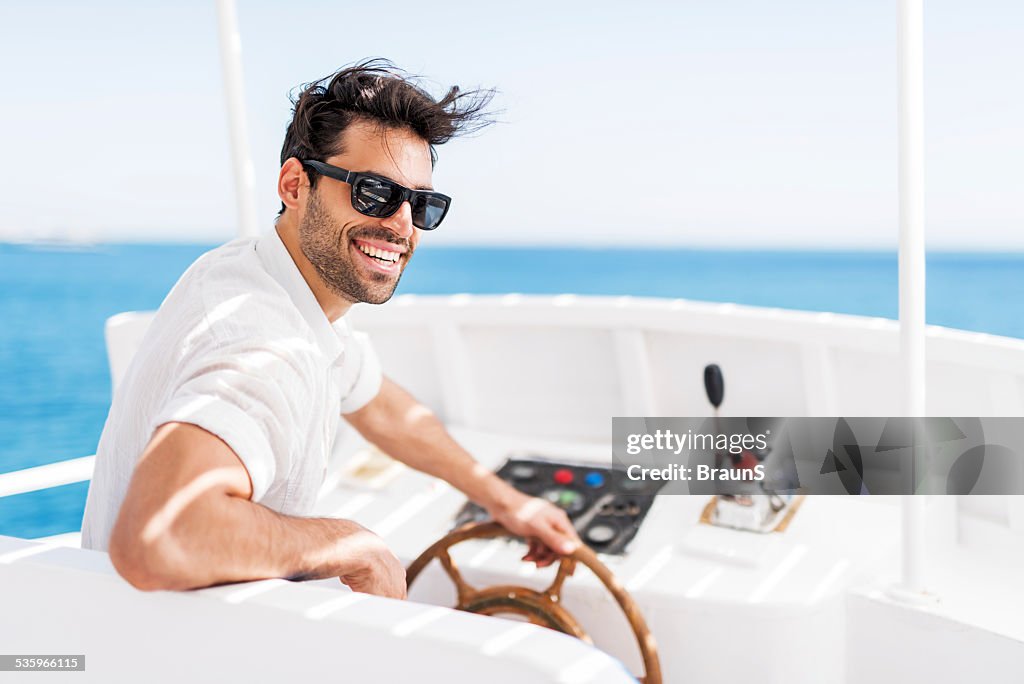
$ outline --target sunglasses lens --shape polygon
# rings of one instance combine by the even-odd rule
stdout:
[[[386,217],[394,213],[400,205],[402,200],[402,193],[396,185],[383,180],[370,177],[363,177],[357,181],[353,188],[353,207],[359,212],[372,217]]]
[[[441,197],[428,195],[420,195],[413,204],[412,209],[412,217],[414,225],[425,230],[432,230],[438,226],[446,213],[449,203],[446,199]]]

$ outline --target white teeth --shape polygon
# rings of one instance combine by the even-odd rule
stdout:
[[[369,256],[385,261],[394,263],[398,261],[400,253],[362,245],[357,243],[357,247],[363,252]]]

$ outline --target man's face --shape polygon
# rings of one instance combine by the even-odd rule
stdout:
[[[351,206],[351,185],[320,175],[314,191],[310,192],[299,227],[300,248],[327,288],[347,301],[380,304],[390,299],[418,241],[418,229],[412,225],[410,204],[406,201],[394,215],[384,218],[364,216]],[[322,161],[356,172],[369,172],[389,179],[412,189],[430,189],[432,169],[428,144],[410,131],[381,129],[368,123],[354,123],[343,134],[343,153]]]

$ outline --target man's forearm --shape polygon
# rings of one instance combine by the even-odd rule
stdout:
[[[135,585],[146,589],[186,589],[239,581],[278,577],[311,579],[347,575],[360,570],[360,547],[370,543],[371,534],[355,523],[343,520],[289,517],[247,500],[225,494],[210,494],[194,502],[165,524],[156,516],[141,530],[115,528],[111,543],[111,557],[120,572]]]
[[[365,437],[391,456],[413,468],[447,481],[477,503],[489,509],[501,507],[515,491],[477,461],[453,439],[437,416],[390,380],[385,379],[376,405],[346,417]]]
[[[354,590],[400,598],[406,595],[404,568],[380,538],[352,521],[289,517],[252,502],[251,479],[239,458],[222,439],[193,424],[172,422],[159,426],[138,461],[111,535],[108,551],[115,567],[122,576],[139,589],[188,589],[224,583],[269,578],[311,578],[337,576]]]
[[[509,487],[489,470],[476,461],[466,450],[453,439],[439,419],[432,414],[421,414],[408,429],[388,435],[379,435],[372,441],[388,454],[411,467],[446,481],[464,493],[473,501],[488,508],[500,505]]]

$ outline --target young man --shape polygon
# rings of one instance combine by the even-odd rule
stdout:
[[[83,547],[108,550],[117,570],[138,589],[183,589],[269,577],[318,578],[337,576],[353,590],[393,597],[405,597],[405,573],[399,561],[377,536],[352,521],[309,517],[325,475],[327,458],[340,415],[372,442],[402,462],[452,483],[513,532],[531,539],[527,558],[545,566],[580,543],[565,513],[547,502],[522,495],[476,463],[427,408],[382,375],[371,346],[348,328],[344,315],[354,302],[383,303],[390,298],[424,231],[438,227],[451,200],[431,188],[434,147],[479,124],[488,94],[450,92],[438,102],[385,62],[366,62],[307,86],[297,99],[282,151],[277,190],[283,205],[274,231],[256,240],[236,240],[201,257],[180,279],[160,308],[116,394],[100,442],[83,524]]]

